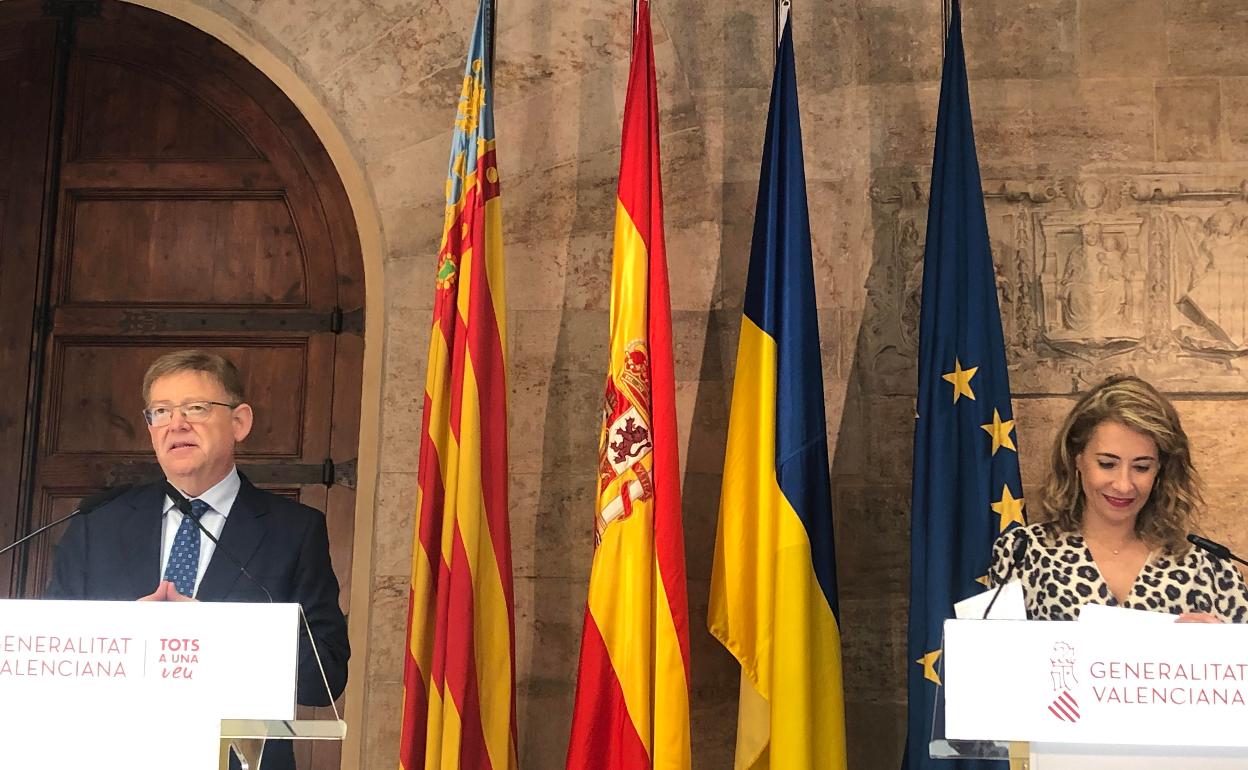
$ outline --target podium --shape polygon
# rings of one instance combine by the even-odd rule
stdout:
[[[1109,619],[1093,622],[1049,622],[1010,620],[950,620],[945,623],[943,745],[965,748],[967,755],[1000,756],[1002,747],[1014,745],[1013,756],[1026,756],[1032,770],[1158,770],[1248,768],[1248,625],[1174,624],[1173,616],[1157,615],[1145,619],[1142,615],[1127,624]]]
[[[298,604],[272,604],[2,600],[0,608],[0,766],[66,770],[155,770],[170,767],[211,770],[224,766],[228,743],[265,738],[341,740],[346,731],[341,721],[305,722],[294,721],[300,620]],[[250,769],[264,768],[254,740],[248,749]]]

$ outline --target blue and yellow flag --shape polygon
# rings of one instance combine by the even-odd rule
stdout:
[[[776,61],[734,384],[710,597],[708,628],[738,660],[742,668],[735,767],[793,770],[846,768],[842,667],[822,373],[792,36],[786,13]]]
[[[928,752],[936,688],[940,684],[942,628],[955,602],[984,590],[993,540],[1009,526],[1023,522],[1023,500],[1002,331],[980,179],[974,143],[958,1],[954,0],[947,34],[937,124],[924,262],[912,496],[911,543],[911,582],[908,657],[909,712],[905,770],[952,770],[949,761],[931,761]]]

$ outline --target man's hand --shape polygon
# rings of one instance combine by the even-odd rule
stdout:
[[[162,580],[154,592],[144,597],[140,597],[137,601],[160,601],[183,602],[193,602],[197,600],[192,597],[185,596],[179,593],[172,582],[167,580]]]
[[[171,581],[161,580],[154,592],[148,595],[139,598],[137,601],[168,601],[167,592],[172,589],[172,585]]]

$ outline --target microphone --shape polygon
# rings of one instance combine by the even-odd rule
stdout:
[[[1198,535],[1192,533],[1187,535],[1187,540],[1192,544],[1198,548],[1205,551],[1216,558],[1236,561],[1241,564],[1248,565],[1248,561],[1246,561],[1235,554],[1226,546]]]
[[[119,497],[132,488],[132,484],[122,484],[85,497],[72,512],[23,536],[6,546],[0,549],[0,556],[5,553],[76,516],[87,514]]]
[[[1024,560],[1026,548],[1030,545],[1030,535],[1025,531],[1021,531],[1018,537],[1011,555],[1011,560],[1006,573],[987,606],[981,619],[987,619],[992,608],[1006,584],[1008,584],[1018,564]]]
[[[193,520],[202,533],[208,537],[214,544],[217,551],[221,553],[254,585],[262,591],[270,603],[274,603],[274,599],[268,589],[253,576],[249,572],[241,562],[227,549],[222,546],[218,538],[204,526],[199,516],[195,515],[190,501],[167,480],[163,484],[166,495],[173,500],[175,505],[184,516]]]
[[[219,539],[205,527],[199,517],[195,515],[190,501],[166,479],[163,483],[164,491],[183,515],[192,519],[198,527],[216,546],[216,552],[222,553],[250,581],[262,591],[270,603],[275,603],[270,591],[253,576],[237,558],[220,543]],[[306,634],[315,662],[336,721],[340,719],[324,667],[307,617],[301,604],[296,603],[303,629]]]

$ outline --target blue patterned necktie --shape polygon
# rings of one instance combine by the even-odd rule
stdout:
[[[190,502],[193,517],[184,515],[175,535],[163,579],[173,582],[179,594],[193,597],[198,570],[200,557],[200,531],[195,520],[201,517],[211,509],[207,502],[193,498]]]

